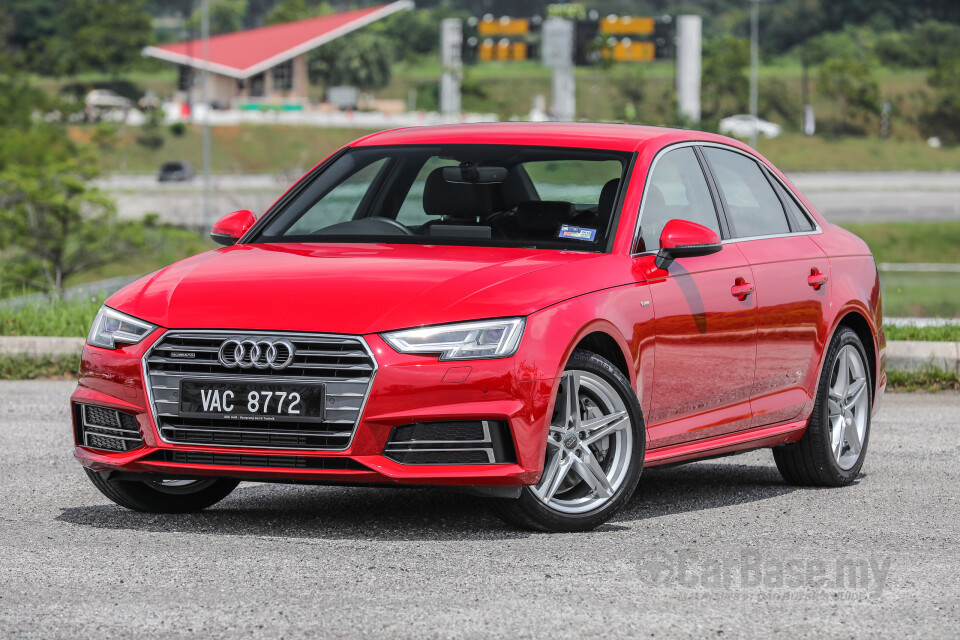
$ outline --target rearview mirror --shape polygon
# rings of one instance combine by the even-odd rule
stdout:
[[[219,219],[213,226],[211,230],[210,237],[219,244],[226,246],[234,245],[253,225],[256,221],[256,218],[252,212],[248,210],[240,210],[229,214]]]
[[[702,225],[685,220],[675,219],[666,223],[660,237],[660,249],[655,260],[655,266],[666,271],[675,259],[683,257],[693,257],[709,255],[718,252],[722,249],[721,239],[716,232]]]
[[[480,166],[475,163],[466,163],[466,162],[457,167],[443,167],[442,172],[443,179],[447,182],[454,183],[483,184],[491,184],[503,182],[507,176],[507,168],[499,166]]]

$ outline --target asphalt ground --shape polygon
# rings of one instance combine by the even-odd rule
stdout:
[[[0,456],[4,472],[0,490],[0,635],[4,638],[244,638],[649,637],[959,637],[960,629],[960,394],[887,394],[882,415],[875,420],[864,473],[854,485],[843,489],[797,489],[782,482],[768,451],[645,472],[638,495],[613,521],[591,533],[551,535],[512,530],[487,512],[481,499],[440,489],[376,489],[244,484],[219,505],[199,514],[172,516],[135,513],[113,505],[93,488],[72,456],[67,402],[72,382],[0,382]]]

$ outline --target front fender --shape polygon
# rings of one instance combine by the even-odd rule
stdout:
[[[654,348],[654,318],[653,307],[650,303],[649,286],[644,283],[632,283],[572,298],[548,307],[529,316],[518,360],[519,363],[536,363],[526,366],[519,364],[517,374],[519,380],[555,380],[560,377],[572,353],[583,340],[592,334],[599,333],[609,337],[617,346],[626,364],[625,373],[643,406],[648,405],[652,388]]]

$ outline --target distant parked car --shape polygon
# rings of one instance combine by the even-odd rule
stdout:
[[[189,163],[182,161],[170,161],[162,164],[158,174],[158,181],[162,182],[173,181],[178,182],[191,180],[195,175],[192,167]]]
[[[783,129],[778,125],[747,114],[739,114],[722,119],[719,124],[719,132],[728,135],[738,138],[749,138],[755,129],[757,134],[769,138],[774,138],[779,136]]]
[[[131,100],[109,89],[96,89],[89,92],[86,96],[84,101],[88,108],[101,109],[128,109],[133,106]]]

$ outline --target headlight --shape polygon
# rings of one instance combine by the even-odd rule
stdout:
[[[87,344],[112,350],[121,344],[137,344],[154,330],[156,326],[121,313],[104,305],[99,311],[94,321],[87,339]]]
[[[403,330],[383,334],[382,337],[398,352],[410,354],[438,354],[441,360],[464,360],[502,358],[514,355],[518,349],[524,326],[524,318],[513,318],[442,325]]]

